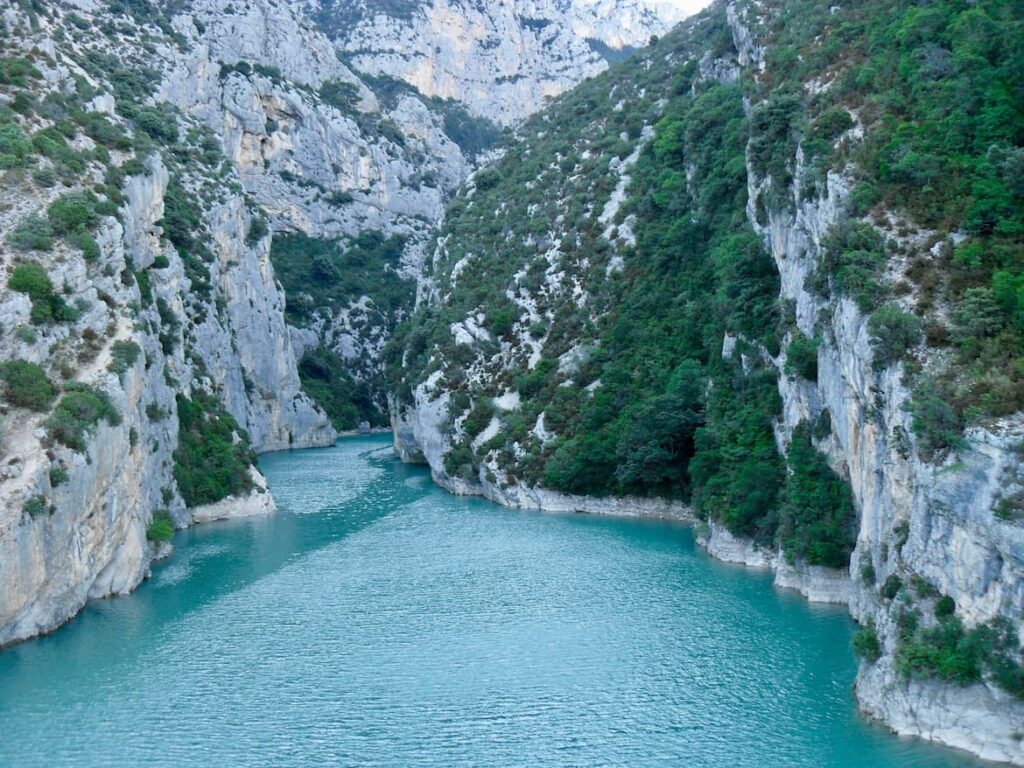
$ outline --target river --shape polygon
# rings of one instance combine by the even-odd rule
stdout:
[[[893,735],[857,715],[851,687],[856,666],[849,647],[854,624],[842,608],[816,606],[773,586],[769,575],[713,561],[695,546],[689,529],[678,525],[507,510],[478,499],[453,498],[431,484],[427,471],[394,461],[384,437],[344,439],[332,448],[266,455],[259,459],[281,511],[275,516],[205,525],[175,535],[176,554],[131,596],[91,603],[72,623],[53,634],[0,651],[0,766],[649,766],[900,766],[958,768],[980,764],[954,751]]]

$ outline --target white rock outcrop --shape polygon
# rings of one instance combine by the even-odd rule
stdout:
[[[497,3],[474,3],[467,0],[434,0],[414,4],[409,13],[389,15],[375,11],[367,2],[352,24],[338,27],[337,43],[359,70],[375,75],[387,75],[411,84],[427,96],[460,101],[476,114],[509,125],[538,110],[547,100],[608,67],[607,56],[613,57],[647,44],[652,35],[661,35],[684,16],[680,9],[669,3],[648,3],[641,0],[573,0],[564,3],[551,0],[519,0]]]

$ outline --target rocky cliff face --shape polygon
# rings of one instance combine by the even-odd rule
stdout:
[[[885,649],[878,662],[862,662],[856,689],[863,710],[902,733],[936,740],[994,760],[1024,764],[1020,733],[1024,710],[1020,701],[994,685],[978,683],[960,691],[934,682],[908,681],[899,674],[896,663],[901,605],[879,594],[877,585],[894,576],[907,583],[923,579],[934,593],[952,597],[958,614],[969,627],[1004,617],[1019,627],[1024,615],[1024,529],[994,514],[1000,497],[1015,494],[1022,478],[1019,447],[1024,439],[1024,421],[1019,414],[966,430],[963,448],[940,463],[924,461],[905,441],[915,431],[903,363],[878,368],[867,317],[852,299],[840,298],[829,303],[807,289],[808,277],[821,261],[825,236],[842,220],[854,179],[841,173],[829,173],[824,196],[807,202],[795,194],[791,210],[769,212],[767,223],[759,224],[756,209],[771,184],[748,171],[751,184],[747,218],[769,247],[781,277],[781,298],[794,302],[797,325],[806,336],[814,336],[821,317],[831,316],[818,353],[817,386],[802,386],[785,376],[779,378],[784,412],[777,429],[785,441],[799,422],[816,420],[822,412],[830,413],[831,431],[819,444],[834,466],[848,476],[859,513],[857,541],[849,571],[851,612],[859,622],[877,627]],[[729,24],[741,59],[763,68],[765,51],[758,47],[744,11],[729,7]],[[794,162],[794,190],[802,188],[804,170],[799,153]],[[917,230],[897,232],[892,224],[891,237],[907,241],[922,237]]]
[[[612,1],[477,3],[459,1],[407,2],[400,13],[386,12],[374,2],[348,3],[319,0],[313,13],[336,39],[339,47],[359,70],[374,75],[386,75],[410,83],[426,96],[455,100],[468,106],[473,113],[508,125],[538,110],[547,99],[606,69],[609,61],[647,43],[652,35],[661,35],[683,15],[670,4],[656,6],[636,0]]]
[[[914,359],[882,360],[872,313],[851,297],[815,289],[815,277],[829,260],[830,237],[856,219],[880,231],[893,252],[938,259],[943,239],[891,204],[860,215],[851,197],[864,172],[851,159],[872,131],[855,111],[831,137],[846,159],[824,170],[811,161],[812,128],[787,128],[780,101],[765,99],[761,83],[778,83],[781,55],[773,52],[782,4],[717,3],[686,35],[644,53],[648,70],[667,62],[679,80],[644,99],[636,71],[624,71],[527,124],[509,151],[519,163],[540,160],[534,186],[557,194],[517,195],[502,187],[499,222],[492,231],[473,223],[473,202],[482,194],[480,170],[456,203],[456,225],[445,230],[432,260],[433,292],[425,298],[421,334],[407,343],[403,363],[422,372],[393,403],[396,448],[403,459],[428,463],[436,480],[455,493],[477,493],[507,505],[620,513],[646,509],[651,501],[573,501],[545,487],[563,470],[564,433],[577,406],[593,420],[596,406],[586,405],[609,386],[592,364],[617,337],[596,332],[624,309],[614,301],[602,303],[604,281],[644,269],[636,249],[637,229],[652,225],[650,207],[666,204],[654,196],[630,206],[630,197],[650,194],[629,181],[639,153],[652,142],[670,158],[674,92],[706,93],[711,82],[727,86],[744,78],[751,84],[743,107],[752,127],[742,174],[746,188],[743,218],[776,265],[778,297],[789,319],[777,351],[742,333],[726,332],[720,355],[749,373],[764,364],[777,380],[779,403],[772,430],[780,454],[786,455],[797,430],[814,424],[813,444],[851,491],[855,514],[848,568],[834,569],[794,559],[783,547],[733,534],[714,518],[698,523],[698,536],[712,555],[776,571],[778,585],[798,589],[810,599],[846,604],[877,647],[868,649],[856,678],[861,709],[897,730],[971,751],[988,759],[1024,764],[1024,704],[991,674],[922,673],[931,663],[911,654],[940,653],[942,631],[989,639],[1010,627],[1004,670],[1019,669],[1024,595],[1024,531],[1006,500],[1020,498],[1024,421],[1019,413],[984,420],[967,428],[957,449],[939,456],[926,450],[916,422],[911,382],[949,361],[945,352],[915,347]],[[557,121],[587,109],[587,102],[644,114],[645,125],[629,126],[616,147],[595,108],[586,127],[572,126],[554,155],[542,143]],[[488,270],[483,242],[508,251],[509,269],[493,278],[489,298],[478,304],[466,300],[466,269]],[[906,275],[911,258],[894,258],[880,281],[898,289],[894,302],[904,313],[921,313],[920,294]],[[788,360],[798,338],[816,339],[813,380],[795,374]],[[683,154],[689,195],[702,197],[700,157]],[[781,122],[774,167],[757,129],[778,118]],[[834,72],[804,82],[802,96],[808,102],[838,83]],[[548,161],[571,181],[552,184],[545,175]],[[530,403],[545,381],[556,385],[541,403]],[[513,320],[495,322],[497,306]],[[951,313],[947,305],[936,312],[947,323]],[[726,31],[727,44],[711,30]]]
[[[29,91],[35,104],[61,104],[53,110],[29,108],[5,124],[35,138],[35,152],[6,168],[3,194],[4,286],[0,299],[3,334],[0,359],[35,364],[50,381],[63,381],[64,394],[50,416],[17,406],[10,379],[2,437],[3,473],[0,483],[0,645],[48,631],[72,617],[88,599],[129,592],[147,575],[151,558],[167,549],[147,539],[147,529],[156,515],[180,526],[195,520],[273,509],[257,469],[249,468],[252,490],[222,499],[214,510],[202,504],[187,508],[177,481],[178,397],[214,396],[239,427],[235,437],[260,451],[331,443],[335,434],[323,413],[302,393],[283,315],[284,299],[268,259],[269,234],[249,238],[254,219],[251,204],[227,167],[216,183],[228,186],[214,197],[208,171],[181,156],[196,150],[188,138],[182,139],[170,173],[159,148],[147,143],[139,122],[121,117],[130,97],[117,92],[104,75],[142,52],[123,48],[117,58],[101,59],[113,42],[97,32],[98,18],[68,13],[39,17],[8,9],[3,18],[8,31],[4,62],[21,61],[32,70],[27,80],[8,82],[8,97]],[[201,199],[188,237],[204,240],[205,265],[167,239],[167,193],[172,180],[183,193]],[[52,301],[67,309],[60,317],[44,319],[35,314],[42,298],[17,290],[12,274],[22,266],[40,266],[61,295]],[[42,139],[57,124],[71,143],[48,145]],[[76,386],[98,393],[99,400],[75,400]],[[56,211],[62,206],[81,221],[67,225]],[[16,239],[34,227],[42,236],[32,242]],[[104,416],[90,411],[105,401],[111,409]],[[71,38],[64,35],[72,22],[82,31]],[[60,175],[65,188],[54,188],[52,176]],[[124,182],[103,187],[104,176]],[[180,132],[199,130],[186,120]]]

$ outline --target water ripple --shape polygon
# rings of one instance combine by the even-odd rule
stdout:
[[[272,518],[206,526],[178,535],[178,553],[134,597],[96,604],[64,631],[0,653],[0,765],[23,766],[588,766],[972,766],[956,753],[894,737],[856,718],[850,687],[855,669],[849,650],[851,623],[841,610],[815,608],[773,588],[765,576],[711,562],[694,549],[689,531],[671,526],[502,510],[478,500],[451,498],[430,485],[424,471],[395,464],[379,438],[345,440],[333,449],[268,456],[261,461],[282,512]]]

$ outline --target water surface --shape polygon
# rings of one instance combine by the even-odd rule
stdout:
[[[769,576],[712,561],[694,547],[690,530],[670,525],[506,510],[476,499],[453,498],[432,485],[426,472],[393,461],[384,438],[357,438],[328,449],[266,455],[260,460],[281,511],[273,517],[200,526],[175,536],[176,555],[130,597],[96,602],[58,633],[0,652],[0,766],[723,766],[901,766],[955,768],[980,765],[956,752],[895,736],[857,716],[852,695],[855,664],[849,649],[853,625],[843,609],[811,606],[794,594],[775,590]]]

